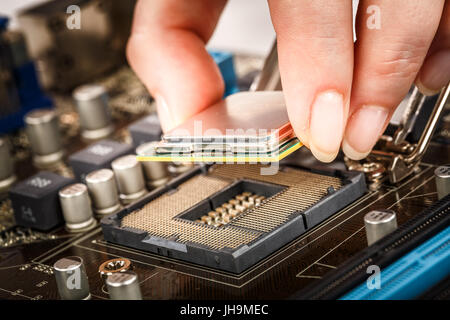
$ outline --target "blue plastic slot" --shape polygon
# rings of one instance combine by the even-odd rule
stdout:
[[[339,299],[346,300],[378,300],[411,299],[417,297],[446,277],[450,274],[450,227],[447,228],[411,251],[381,271],[380,289],[369,289],[366,283],[363,283]]]

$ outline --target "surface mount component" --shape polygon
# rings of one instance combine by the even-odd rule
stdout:
[[[171,176],[169,171],[168,164],[164,162],[157,162],[143,161],[142,166],[146,182],[148,188],[151,189],[158,187],[164,184],[169,181]],[[149,142],[143,144],[136,148],[136,153],[139,157],[139,155],[145,155],[146,151],[158,142]]]
[[[294,136],[287,114],[282,91],[265,92],[244,92],[235,94],[195,115],[177,127],[164,134],[162,141],[154,147],[149,148],[145,156],[139,155],[138,159],[142,161],[167,161],[222,162],[269,162],[278,161],[299,148],[301,144]]]
[[[113,171],[109,169],[101,169],[92,172],[87,175],[85,180],[92,200],[95,213],[102,215],[103,214],[109,214],[119,209],[120,205],[117,187]]]
[[[366,190],[363,174],[352,172],[327,172],[315,173],[293,167],[282,167],[275,175],[260,175],[261,165],[214,165],[205,173],[203,168],[197,168],[173,180],[163,187],[155,190],[137,202],[123,210],[102,220],[103,235],[107,241],[221,270],[237,273],[244,271],[292,240],[318,224],[361,196]]]
[[[108,292],[110,299],[115,300],[142,300],[142,296],[139,283],[138,277],[136,273],[131,271],[127,271],[122,273],[115,273],[108,276],[105,282],[107,286]]]
[[[366,231],[367,241],[369,246],[393,231],[397,228],[397,222],[396,213],[391,210],[373,210],[366,214],[364,218],[365,229]]]
[[[90,84],[81,86],[74,90],[73,97],[80,120],[81,134],[84,138],[93,140],[96,139],[100,139],[108,137],[114,130],[114,126],[112,124],[110,111],[108,103],[108,94],[106,90],[102,85]]]
[[[111,162],[115,159],[126,154],[133,152],[133,146],[106,139],[90,145],[84,149],[71,155],[69,158],[69,163],[76,177],[79,181],[84,182],[86,175],[93,171],[105,168],[111,168]]]
[[[157,113],[152,113],[144,117],[131,124],[128,128],[133,141],[133,146],[137,147],[142,144],[153,141],[159,141],[162,135],[162,131],[159,119]]]
[[[118,188],[120,195],[120,199],[126,204],[138,199],[144,195],[147,191],[145,187],[145,183],[141,163],[137,161],[136,156],[134,155],[125,155],[113,161],[111,165],[115,175]]]
[[[28,227],[43,231],[47,231],[63,223],[63,219],[60,204],[58,198],[58,191],[62,188],[74,182],[73,179],[64,177],[51,172],[43,171],[25,180],[19,182],[12,187],[9,194],[12,202],[12,206],[14,210],[14,215],[16,222],[19,226]]]
[[[55,110],[51,109],[39,109],[30,112],[26,115],[24,120],[26,124],[26,132],[33,154],[33,161],[35,165],[41,168],[50,167],[59,161],[60,161],[64,154],[62,147],[61,137],[59,129],[58,118]]]
[[[91,298],[88,279],[82,258],[77,256],[72,256],[70,257],[66,257],[56,261],[53,267],[59,294],[62,300],[87,300]]]
[[[441,166],[437,168],[436,167],[435,173],[436,189],[438,194],[438,198],[441,199],[450,193],[450,166],[446,165],[445,166]]]
[[[88,230],[97,224],[93,216],[91,205],[91,203],[86,185],[78,183],[67,186],[59,191],[59,196],[63,214],[67,229],[72,232],[79,232]]]

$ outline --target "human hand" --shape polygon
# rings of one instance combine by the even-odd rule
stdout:
[[[440,0],[360,0],[356,24],[357,43],[353,43],[352,12],[352,1],[306,0],[269,0],[270,12],[277,36],[280,71],[289,118],[296,134],[320,161],[329,162],[335,158],[341,146],[347,156],[355,160],[364,158],[370,151],[386,127],[393,113],[414,81],[423,94],[434,94],[450,80],[450,1]],[[226,0],[139,0],[136,7],[132,33],[128,43],[127,54],[129,62],[155,99],[163,130],[167,131],[222,98],[224,87],[218,68],[205,49],[205,45],[212,34],[225,4]]]

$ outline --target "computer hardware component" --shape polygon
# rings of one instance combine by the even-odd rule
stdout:
[[[61,259],[55,262],[53,266],[55,276],[59,294],[62,300],[87,300],[91,298],[88,279],[83,259],[77,256],[69,256]],[[75,275],[78,277],[75,282]]]
[[[120,205],[118,191],[113,171],[109,169],[100,169],[89,173],[86,177],[86,182],[92,202],[93,208],[96,214],[109,214],[119,209]]]
[[[81,134],[86,139],[96,140],[108,137],[113,132],[114,128],[111,121],[111,115],[108,103],[108,94],[105,87],[97,84],[86,84],[88,85],[83,85],[75,89],[72,95],[75,102],[77,112],[80,120]]]
[[[438,195],[439,200],[440,199],[444,197],[448,194],[450,193],[450,166],[446,165],[444,165],[437,168],[436,167],[435,173],[435,177],[436,187]]]
[[[12,202],[16,223],[20,226],[29,227],[43,231],[47,231],[63,223],[61,208],[58,198],[58,191],[62,188],[74,182],[73,179],[61,176],[51,172],[43,171],[23,181],[19,182],[11,188],[9,195]]]
[[[145,150],[137,159],[143,161],[187,161],[210,162],[269,162],[278,161],[299,148],[301,144],[293,135],[293,131],[288,119],[282,92],[247,92],[235,94],[195,115],[177,127],[164,134],[163,139],[160,144],[150,147],[145,155]]]
[[[267,247],[269,254],[239,273],[225,271],[221,269],[171,256],[174,250],[167,249],[166,242],[154,245],[155,252],[106,241],[100,226],[78,233],[68,232],[63,226],[44,232],[16,225],[10,197],[6,194],[0,194],[0,299],[59,299],[58,288],[53,275],[55,262],[66,257],[77,256],[83,259],[92,299],[109,299],[105,281],[98,273],[101,263],[115,261],[110,270],[121,270],[121,262],[132,261],[133,271],[139,276],[142,298],[147,299],[234,299],[284,299],[309,285],[314,289],[320,287],[330,273],[337,271],[342,263],[356,256],[367,248],[363,217],[370,211],[389,209],[396,211],[399,228],[437,200],[435,168],[450,162],[448,147],[448,118],[443,113],[444,124],[428,146],[423,161],[415,163],[412,171],[408,171],[407,179],[391,184],[386,180],[391,171],[389,163],[373,157],[357,165],[347,166],[341,155],[331,164],[318,164],[307,148],[301,148],[280,162],[281,167],[307,171],[323,176],[325,171],[334,176],[333,169],[346,175],[351,168],[362,171],[370,185],[369,191],[328,218],[318,215],[318,224],[296,237],[279,248]],[[85,80],[59,78],[60,89],[70,81],[99,84],[107,88],[114,127],[111,139],[119,143],[131,143],[127,126],[155,111],[155,104],[144,86],[126,64],[95,77],[97,69],[87,70]],[[261,182],[258,177],[234,181],[217,192],[229,191],[204,211],[195,207],[185,218],[206,228],[223,230],[245,218],[247,210],[262,209],[279,189],[267,187],[283,185],[277,181]],[[81,138],[80,122],[72,99],[71,88],[64,92],[49,91],[59,117],[63,147],[68,156],[95,144]],[[162,182],[153,195],[157,198],[167,193],[179,193],[169,186],[181,185],[191,179],[194,163],[146,162],[140,164],[151,164],[151,180],[158,181],[158,175],[167,176],[166,168],[170,173],[168,179],[175,178],[172,182]],[[5,137],[11,142],[11,159],[15,165],[13,170],[19,182],[35,174],[29,142],[20,126],[16,128]],[[60,75],[69,75],[67,67],[80,70],[81,64],[93,63],[75,51],[76,60],[64,48],[60,51],[56,42],[50,42],[54,51],[44,58],[42,76],[55,76],[45,71],[46,63],[59,64]],[[260,57],[238,54],[234,58],[239,85],[246,90],[264,62]],[[425,131],[430,136],[432,131],[424,130],[426,118],[421,126],[415,125],[402,144],[388,146],[384,137],[379,140],[376,149],[393,155],[406,155]],[[80,50],[86,46],[84,30],[57,30],[71,14],[61,11],[57,18],[44,20],[58,35],[55,41],[70,35]],[[279,73],[264,69],[255,88],[266,90],[280,90]],[[233,151],[243,147],[245,151],[278,150],[279,144],[249,142],[233,145]],[[193,145],[202,151],[225,150],[222,144],[182,142],[189,148]],[[123,207],[120,214],[127,215],[149,204],[148,197]],[[64,156],[58,167],[51,169],[65,176],[72,176],[72,171]],[[287,203],[292,210],[299,209],[296,205],[317,191],[311,187],[294,202]],[[109,1],[90,0],[88,9],[102,9]],[[16,108],[10,97],[0,92],[1,101],[8,101],[8,114]],[[7,47],[21,52],[20,41],[10,41],[7,34]],[[276,50],[272,50],[271,57],[264,66],[277,65]],[[18,53],[9,63],[9,71],[21,60]],[[422,112],[434,109],[426,102],[418,116],[417,123],[421,120]],[[303,225],[314,225],[313,216],[305,215]],[[201,184],[193,184],[190,189],[193,194],[204,189]],[[287,209],[279,202],[272,211],[278,220],[278,210]],[[104,42],[101,36],[102,45],[116,44],[116,36]],[[121,17],[116,17],[113,22],[123,31]],[[7,94],[17,83],[7,81]],[[81,15],[92,14],[81,4]],[[7,116],[0,120],[0,131],[6,128],[2,119],[11,119]],[[170,147],[181,147],[181,142],[170,142]],[[202,167],[199,174],[208,175],[207,167]],[[201,198],[208,203],[214,194]],[[406,130],[409,126],[409,121],[400,124]],[[355,284],[354,288],[367,279],[368,274],[364,273],[365,279]],[[145,180],[150,191],[156,186],[149,186],[150,179]],[[31,28],[36,37],[44,35]],[[342,287],[330,285],[339,292]],[[225,175],[217,180],[230,180]],[[332,187],[325,193],[334,194]],[[176,309],[167,311],[169,317]],[[235,169],[240,173],[244,166]],[[379,250],[378,255],[383,256],[384,252]],[[129,5],[118,1],[118,5]],[[342,297],[346,291],[336,297]],[[155,221],[148,219],[149,224]]]
[[[375,265],[383,270],[400,259],[406,254],[412,252],[422,244],[428,249],[427,240],[440,233],[448,227],[450,219],[450,195],[448,195],[427,208],[402,225],[399,226],[396,230],[360,252],[337,268],[334,272],[331,272],[321,280],[319,284],[313,287],[308,287],[294,294],[291,298],[298,299],[336,299],[344,296],[349,292],[361,284],[366,282],[368,276],[365,269],[370,265]],[[444,255],[438,256],[438,260],[431,258],[431,267],[436,260],[448,265],[449,262],[444,249]],[[427,277],[422,277],[420,281],[425,281],[425,288],[421,291],[414,291],[419,294],[427,289]],[[420,264],[416,264],[417,265],[408,271],[421,272],[421,268]],[[446,247],[449,243],[444,241],[444,243],[436,249],[436,254],[443,246]],[[445,232],[441,234],[448,237],[448,232]],[[430,265],[425,260],[424,262],[426,267]],[[444,273],[442,278],[448,275]],[[430,287],[435,283],[430,283]],[[440,235],[439,239],[443,239]],[[420,286],[424,286],[423,282]]]
[[[450,252],[447,248],[450,244],[450,227],[447,228],[412,250],[380,272],[380,279],[382,279],[382,286],[376,290],[371,289],[364,283],[343,296],[341,300],[381,300],[404,299],[414,299],[446,277],[450,268]]]
[[[128,128],[133,141],[133,145],[136,147],[144,143],[154,141],[159,141],[162,135],[162,131],[157,113],[152,113],[148,115],[131,124]]]
[[[87,187],[81,183],[74,183],[59,190],[59,199],[61,206],[66,228],[71,232],[79,232],[88,230],[96,225],[96,221],[93,216],[93,213]]]
[[[279,142],[280,137],[286,136],[293,131],[288,118],[283,93],[280,91],[267,92],[244,92],[235,94],[208,108],[187,120],[177,127],[164,134],[163,140],[170,142],[213,143],[240,142],[254,142],[269,143],[273,141]]]
[[[115,300],[142,300],[142,296],[138,278],[137,274],[131,271],[127,271],[120,273],[115,273],[107,277],[105,282],[107,286],[108,292],[110,299]]]
[[[108,0],[104,1],[68,0],[53,2],[45,2],[26,9],[20,12],[18,18],[20,26],[24,32],[29,49],[32,58],[40,61],[39,77],[44,88],[66,91],[70,91],[76,86],[89,81],[98,76],[122,64],[126,60],[124,56],[126,41],[130,33],[132,14],[135,1],[120,1]],[[71,23],[69,29],[67,9],[71,6],[77,6],[79,10],[79,25]]]
[[[37,167],[43,168],[47,168],[52,166],[56,163],[60,161],[64,154],[62,147],[61,135],[59,126],[58,117],[54,109],[38,109],[27,113],[24,120],[26,124],[26,132],[33,154],[33,161]]]
[[[158,154],[157,150],[158,146],[152,145],[142,151],[141,155],[137,155],[137,159],[140,161],[176,162],[195,162],[218,163],[258,163],[277,162],[299,149],[302,145],[298,139],[294,138],[278,146],[278,149],[270,152],[258,153],[254,153],[244,152],[240,153],[217,151],[219,152],[213,151],[187,153],[179,152],[175,150],[167,153],[162,152]]]
[[[132,154],[126,155],[116,159],[110,164],[114,172],[118,188],[120,194],[119,196],[122,201],[127,204],[132,202],[138,199],[144,195],[147,191],[145,185],[144,176],[141,163],[136,160],[136,156]]]
[[[152,162],[148,161],[141,162],[147,187],[151,189],[158,187],[164,184],[170,180],[171,176],[168,164],[165,162],[156,161]],[[156,142],[149,142],[141,145],[136,148],[136,152],[137,156],[141,155],[145,155],[149,148],[153,148],[151,147],[158,143]]]
[[[137,203],[116,214],[102,220],[103,235],[107,241],[221,270],[237,273],[244,271],[275,250],[313,227],[362,195],[366,191],[364,181],[361,174],[347,173],[314,173],[299,169],[288,167],[283,168],[275,175],[260,175],[260,165],[217,165],[210,168],[206,173],[197,169],[161,188],[154,191]],[[223,213],[230,216],[234,211],[238,211],[233,219],[224,224],[208,224],[198,220],[219,207],[223,208]],[[235,200],[240,199],[248,202],[248,195],[258,195],[260,202],[256,207],[240,208],[243,204]],[[231,211],[226,208],[227,203],[232,205]]]
[[[132,269],[132,265],[130,260],[125,258],[115,258],[106,261],[101,264],[98,271],[103,279],[105,279],[109,276],[115,273],[120,273],[128,271]]]
[[[370,245],[392,232],[397,228],[397,222],[396,213],[391,210],[373,210],[365,215],[364,219],[366,234],[368,245]]]
[[[104,168],[111,168],[111,162],[115,159],[123,155],[128,154],[133,152],[133,147],[128,144],[119,143],[112,140],[106,139],[90,145],[88,147],[69,156],[69,163],[73,170],[76,177],[79,181],[84,181],[86,175],[93,171]]]

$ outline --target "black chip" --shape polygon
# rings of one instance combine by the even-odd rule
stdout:
[[[134,146],[136,147],[144,143],[154,141],[158,141],[161,139],[162,131],[160,124],[159,119],[156,113],[153,113],[135,122],[128,127],[128,129],[132,138]]]
[[[75,182],[74,179],[61,176],[51,172],[42,171],[26,180],[17,183],[10,191],[10,197],[17,225],[25,227],[30,227],[38,230],[45,231],[49,230],[63,223],[64,222],[58,196],[58,191],[64,187]]]
[[[69,157],[69,163],[73,170],[76,177],[79,181],[84,182],[85,176],[93,171],[104,168],[110,168],[112,161],[117,158],[123,155],[134,153],[133,146],[116,142],[111,140],[102,140],[74,154]]]

